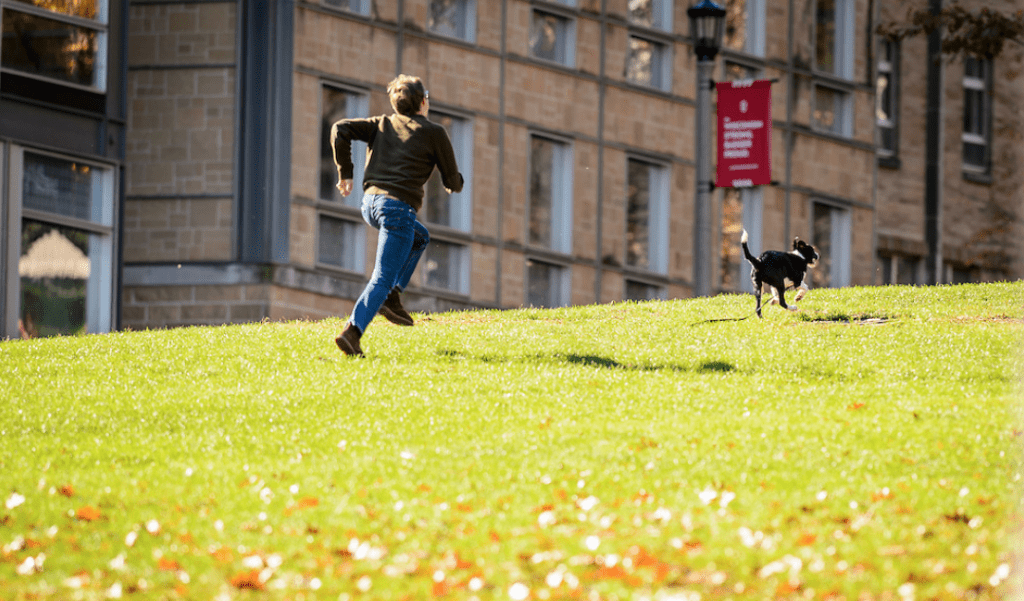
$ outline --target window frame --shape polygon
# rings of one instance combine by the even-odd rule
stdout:
[[[765,57],[766,49],[766,0],[739,0],[744,2],[744,42],[742,48],[729,47],[723,39],[723,51],[745,54],[761,58]],[[727,11],[731,9],[729,1],[724,2]]]
[[[837,288],[849,286],[851,282],[852,254],[852,212],[851,208],[820,198],[810,199],[810,212],[811,218],[809,239],[811,243],[823,258],[827,255],[830,266],[829,273],[829,282],[823,283],[818,281],[818,272],[813,268],[808,270],[809,278],[815,286]],[[830,248],[823,251],[822,245],[819,244],[815,232],[815,213],[818,206],[829,209],[830,215]]]
[[[811,108],[811,127],[814,131],[844,138],[852,138],[854,134],[853,130],[854,114],[854,93],[846,88],[821,82],[814,82],[813,87],[813,92]],[[821,88],[835,94],[836,101],[832,104],[835,117],[834,121],[837,125],[831,128],[821,125],[815,115],[818,99],[818,92]]]
[[[321,4],[328,9],[345,12],[345,13],[366,16],[370,15],[370,8],[372,0],[321,0]],[[352,8],[352,4],[358,4],[357,8]],[[341,6],[342,3],[348,4],[348,7]]]
[[[431,107],[429,118],[432,122],[439,123],[438,115],[452,119],[453,127],[446,130],[451,141],[460,173],[464,176],[463,191],[449,195],[450,212],[453,216],[452,221],[447,224],[426,220],[426,211],[424,211],[424,222],[466,233],[472,232],[473,218],[473,165],[475,134],[475,121],[459,112],[446,109]],[[427,196],[425,183],[425,204],[431,200]],[[439,173],[435,170],[431,177],[438,177]]]
[[[524,301],[525,306],[540,308],[553,308],[569,306],[571,302],[571,267],[560,262],[529,255],[526,258],[525,272]],[[542,265],[552,270],[556,281],[548,287],[550,304],[535,304],[531,302],[531,295],[530,291],[532,279],[531,274],[531,267],[535,264]]]
[[[440,292],[463,297],[468,297],[470,293],[471,269],[471,256],[470,247],[464,242],[442,233],[432,232],[430,243],[425,250],[412,280],[421,288],[435,292]],[[428,269],[432,249],[436,249],[440,245],[444,245],[456,250],[457,255],[453,263],[449,262],[449,275],[453,276],[454,285],[450,287],[442,287],[430,284]]]
[[[0,181],[7,195],[7,218],[4,222],[7,244],[5,256],[6,262],[6,299],[3,305],[4,335],[13,339],[18,336],[21,310],[21,278],[19,272],[23,222],[29,220],[83,231],[90,236],[90,276],[86,284],[85,332],[90,334],[111,332],[116,325],[116,291],[118,287],[118,270],[114,269],[114,257],[119,235],[115,214],[119,196],[117,166],[90,158],[14,144],[8,145],[0,144],[0,166],[6,153],[8,179]],[[103,174],[100,214],[98,219],[85,219],[24,207],[25,153],[40,155],[90,166]]]
[[[673,45],[664,41],[659,38],[631,31],[628,36],[628,46],[626,54],[626,62],[624,66],[624,78],[627,83],[643,88],[657,90],[663,92],[670,93],[672,89],[673,59]],[[651,83],[646,83],[630,77],[631,59],[633,55],[633,44],[634,40],[645,42],[651,45],[653,61],[651,72]]]
[[[632,26],[636,27],[640,27],[669,34],[673,33],[674,24],[673,19],[674,2],[671,0],[650,0],[653,4],[652,17],[652,24],[647,24],[633,18],[632,13],[628,14],[627,19]]]
[[[820,3],[824,0],[815,0],[814,7],[814,24],[812,30],[813,48],[815,56],[812,62],[812,67],[815,72],[823,73],[846,80],[853,80],[856,60],[854,45],[856,20],[855,9],[855,0],[833,0],[836,6],[834,25],[835,38],[832,50],[834,58],[834,64],[832,70],[822,69],[819,65],[819,58],[817,54],[817,39],[819,27],[818,17]]]
[[[93,19],[86,18],[54,11],[23,2],[0,2],[0,22],[2,22],[2,12],[11,11],[60,22],[71,26],[95,31],[97,35],[94,75],[94,84],[87,85],[45,75],[3,66],[1,53],[0,57],[0,72],[12,74],[57,84],[91,92],[105,94],[107,90],[107,82],[110,71],[108,63],[110,34],[109,19],[109,0],[98,0],[97,17]]]
[[[526,187],[527,193],[526,213],[524,239],[528,247],[538,248],[566,255],[572,254],[574,187],[574,150],[571,141],[555,136],[538,132],[529,132],[529,149]],[[530,228],[533,209],[532,184],[533,169],[535,160],[533,149],[533,139],[540,139],[552,144],[557,149],[552,158],[551,223],[551,240],[549,245],[532,241]]]
[[[576,68],[577,28],[576,17],[570,12],[551,7],[533,4],[531,7],[527,54],[531,59],[568,68]],[[550,58],[540,56],[534,52],[532,36],[535,19],[540,14],[557,19],[559,24],[557,32],[561,34],[556,37],[556,43],[555,58]]]
[[[629,261],[629,249],[624,247],[625,256],[623,262],[627,269],[642,273],[654,273],[667,276],[670,252],[669,237],[670,209],[670,168],[663,163],[642,156],[630,154],[626,158],[626,187],[624,196],[626,201],[626,218],[623,225],[624,240],[628,240],[629,230],[629,190],[631,182],[629,178],[631,162],[639,163],[649,168],[648,224],[648,246],[647,251],[648,265],[644,266],[633,265]]]
[[[315,250],[314,263],[317,269],[354,274],[365,274],[365,267],[367,236],[360,210],[362,195],[362,181],[365,164],[366,143],[355,141],[352,145],[353,163],[353,190],[347,197],[340,197],[340,193],[334,191],[330,200],[321,197],[321,179],[323,175],[324,164],[323,147],[316,154],[321,158],[316,173],[316,184],[317,196],[315,201],[314,246]],[[351,262],[346,265],[339,265],[323,260],[320,253],[321,235],[321,221],[326,218],[344,222],[354,236],[351,245],[355,250]],[[346,103],[346,118],[365,118],[369,116],[369,91],[322,79],[319,86],[318,109],[317,115],[322,127],[331,127],[325,123],[325,110],[324,99],[328,89],[345,94],[356,102],[350,106]],[[321,132],[320,144],[323,144],[323,136],[329,136],[329,130]],[[336,178],[336,170],[331,157],[331,167]]]
[[[462,19],[461,26],[464,31],[450,34],[438,30],[430,26],[430,11],[433,0],[429,0],[427,4],[427,21],[424,29],[432,34],[451,39],[460,40],[472,44],[476,44],[477,30],[477,0],[461,0],[460,6],[462,14]]]
[[[763,228],[764,190],[762,186],[733,189],[737,193],[741,208],[740,223],[742,228],[748,232],[748,246],[755,256],[760,255],[765,249],[763,243]],[[750,272],[750,266],[740,251],[739,260],[736,265],[737,272],[733,274],[737,279],[738,285],[736,289],[726,288],[723,283],[724,274],[719,273],[718,278],[719,288],[724,292],[753,292],[753,284],[749,276]],[[724,209],[725,197],[731,190],[726,188],[721,196],[720,207],[720,223],[722,227],[721,232],[724,237],[724,223],[725,213]],[[724,240],[724,244],[739,246],[739,236],[732,240]],[[717,265],[721,266],[723,257],[719,253]]]
[[[876,127],[879,131],[876,153],[883,163],[896,161],[899,153],[899,136],[900,76],[900,70],[901,46],[897,41],[880,38],[878,55],[875,92],[876,100]],[[887,74],[887,86],[889,90],[889,99],[888,106],[882,107],[882,96],[879,92],[879,81],[883,73]],[[884,143],[883,131],[891,130],[892,148],[887,147]],[[880,116],[880,109],[884,109],[889,118],[884,120]],[[885,58],[888,53],[889,58]]]
[[[992,142],[993,102],[993,81],[994,61],[990,58],[981,59],[967,56],[964,60],[964,73],[962,81],[963,99],[963,120],[961,136],[961,163],[963,172],[967,175],[984,176],[989,174],[991,169]],[[969,100],[972,96],[968,92],[974,92],[979,94],[980,128],[981,132],[966,132],[966,125],[967,115],[973,105]],[[968,163],[965,157],[967,144],[982,146],[984,150],[983,164]],[[969,61],[973,61],[984,70],[981,75],[968,75]]]

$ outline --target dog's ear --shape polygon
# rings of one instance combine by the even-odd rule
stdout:
[[[796,250],[800,248],[801,244],[805,244],[798,238],[800,237],[795,237],[793,241],[793,249]]]

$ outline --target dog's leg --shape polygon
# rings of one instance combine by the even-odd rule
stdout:
[[[771,304],[779,304],[779,294],[778,289],[774,286],[769,286],[772,296]]]
[[[752,277],[752,279],[754,286],[754,294],[756,302],[756,307],[755,312],[760,319],[762,316],[762,288],[761,283]]]
[[[809,290],[809,287],[806,282],[802,282],[798,288],[799,288],[795,297],[794,302],[800,301],[806,294]]]
[[[792,311],[797,311],[797,307],[787,305],[785,298],[785,289],[777,289],[773,287],[773,294],[775,295],[775,299],[779,304],[783,308]]]

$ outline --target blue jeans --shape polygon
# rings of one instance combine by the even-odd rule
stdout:
[[[370,279],[354,307],[349,321],[364,332],[394,287],[402,290],[406,288],[430,239],[428,230],[416,217],[416,211],[409,205],[390,196],[366,194],[363,198],[361,212],[367,224],[379,230],[375,266]]]

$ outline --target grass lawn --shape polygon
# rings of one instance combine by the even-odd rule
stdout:
[[[554,309],[420,314],[414,328],[400,328],[378,319],[362,340],[366,359],[345,358],[334,345],[341,319],[140,332],[0,343],[0,599],[8,599],[585,599],[919,599],[1006,598],[1022,587],[1013,547],[1021,529],[1022,435],[1019,372],[1024,316],[1024,283],[919,288],[901,287],[813,290],[795,314],[768,306],[763,319],[698,324],[703,319],[748,315],[754,307],[751,295]]]

